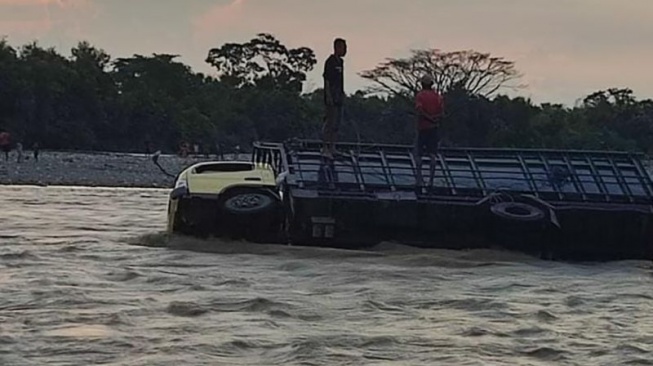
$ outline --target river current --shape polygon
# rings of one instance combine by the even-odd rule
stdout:
[[[0,186],[0,366],[54,365],[538,365],[653,365],[653,267],[650,262],[566,263],[544,261],[516,253],[489,250],[457,251],[416,249],[387,242],[367,252],[265,245],[165,236],[166,190]]]

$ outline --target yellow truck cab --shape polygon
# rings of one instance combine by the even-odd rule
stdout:
[[[169,233],[179,233],[205,237],[210,235],[242,237],[248,240],[257,241],[274,240],[279,234],[283,220],[281,200],[277,187],[275,173],[270,165],[245,161],[217,161],[196,163],[185,169],[176,176],[174,188],[169,195],[167,229]]]

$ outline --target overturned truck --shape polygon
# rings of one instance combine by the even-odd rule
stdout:
[[[339,144],[337,149],[343,153],[336,160],[324,160],[319,153],[320,143],[313,141],[293,141],[283,144],[256,143],[252,161],[270,163],[277,172],[285,174],[281,188],[286,209],[288,237],[296,244],[354,248],[372,245],[384,240],[394,240],[417,246],[444,248],[466,248],[499,247],[544,255],[548,257],[587,260],[600,259],[653,258],[653,183],[644,166],[642,155],[620,152],[513,149],[441,149],[433,187],[416,188],[415,161],[411,146],[358,144]],[[425,163],[422,176],[428,176],[428,163]]]
[[[589,260],[653,259],[653,182],[644,165],[644,155],[621,152],[526,149],[448,148],[440,150],[433,187],[417,187],[415,158],[411,146],[395,145],[341,143],[336,146],[339,153],[335,159],[326,159],[320,155],[321,144],[317,141],[294,140],[283,143],[258,142],[253,145],[252,167],[267,166],[276,176],[275,198],[279,209],[270,212],[281,216],[269,241],[286,241],[295,245],[364,248],[387,240],[420,247],[464,249],[498,247],[556,259]],[[422,176],[428,177],[428,162],[424,161]],[[213,221],[212,225],[219,227],[221,223]]]

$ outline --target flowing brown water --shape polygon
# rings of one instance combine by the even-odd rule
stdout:
[[[361,365],[653,365],[653,274],[650,263],[633,261],[596,264],[570,264],[540,261],[520,254],[491,251],[459,251],[421,250],[388,243],[364,252],[205,241],[164,236],[167,191],[155,190],[0,186],[0,365]]]

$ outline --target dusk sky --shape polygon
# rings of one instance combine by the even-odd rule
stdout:
[[[346,61],[346,87],[349,93],[367,84],[356,73],[374,66],[385,58],[406,56],[411,48],[437,48],[448,51],[474,49],[515,61],[527,87],[517,93],[539,102],[560,102],[569,104],[594,91],[611,87],[630,87],[639,98],[653,98],[653,0],[320,0],[0,0],[0,31],[14,47],[36,39],[42,46],[54,46],[65,55],[80,40],[87,40],[117,58],[135,54],[170,53],[181,55],[181,60],[197,71],[213,72],[204,60],[209,49],[227,42],[244,42],[261,32],[272,33],[289,47],[307,46],[315,50],[320,63],[310,75],[307,90],[320,86],[321,64],[330,51],[333,37],[345,37],[350,45]]]

